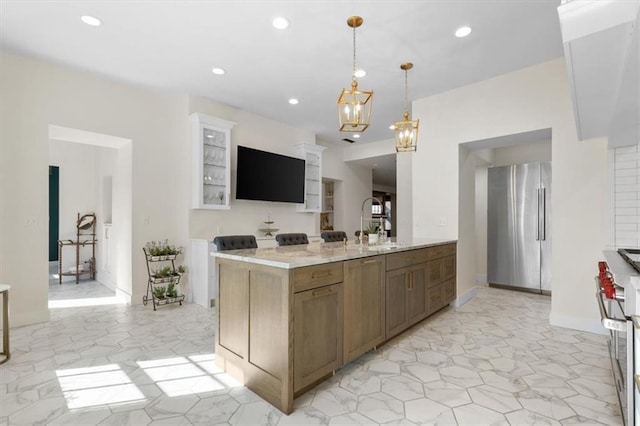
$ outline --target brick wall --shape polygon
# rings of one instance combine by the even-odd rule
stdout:
[[[615,175],[615,219],[614,223],[615,229],[615,245],[618,247],[640,247],[640,151],[638,145],[618,148],[615,149],[614,167]]]

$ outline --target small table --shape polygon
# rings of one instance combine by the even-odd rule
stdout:
[[[0,363],[1,364],[7,362],[10,358],[9,331],[9,294],[10,286],[8,285],[0,284],[0,293],[3,297],[3,320],[2,324],[3,330],[3,343],[2,352],[0,352],[0,355],[5,357]]]

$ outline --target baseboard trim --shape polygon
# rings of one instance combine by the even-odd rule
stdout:
[[[32,311],[27,313],[21,314],[10,312],[9,324],[10,328],[41,323],[48,322],[50,319],[50,313],[48,307],[46,310]]]
[[[477,292],[477,290],[475,286],[468,291],[464,294],[457,297],[454,301],[450,303],[450,305],[457,308],[460,307],[476,296]]]
[[[476,283],[480,283],[483,284],[487,283],[487,275],[485,274],[477,274],[476,277]]]
[[[609,334],[600,321],[592,319],[572,317],[550,313],[549,320],[550,325],[598,334],[605,335]]]

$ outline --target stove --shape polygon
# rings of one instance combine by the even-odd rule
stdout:
[[[640,273],[640,249],[634,248],[624,248],[626,249],[620,248],[622,249],[618,249],[618,252],[623,259],[638,272]]]

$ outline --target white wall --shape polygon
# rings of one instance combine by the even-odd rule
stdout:
[[[231,211],[203,211],[190,209],[191,141],[189,133],[189,113],[201,112],[239,123],[232,130],[232,143],[261,148],[285,155],[293,155],[293,144],[315,142],[314,132],[289,126],[201,98],[163,94],[3,51],[0,55],[0,254],[0,282],[11,285],[11,324],[15,326],[48,320],[48,177],[50,126],[87,131],[118,138],[124,141],[116,151],[113,169],[113,237],[118,258],[115,268],[119,294],[130,298],[132,303],[139,304],[146,289],[147,273],[141,249],[147,241],[165,239],[187,248],[190,238],[210,239],[217,233],[255,233],[269,213],[281,231],[317,233],[319,228],[318,214],[296,213],[292,204],[232,200]],[[359,227],[360,201],[371,194],[371,171],[365,168],[345,166],[340,155],[327,155],[339,162],[332,167],[334,178],[340,179],[339,186],[344,205],[341,223],[348,232]],[[232,176],[235,176],[235,161],[232,155]],[[188,263],[188,249],[183,263]],[[236,192],[232,178],[232,195]]]
[[[118,282],[132,298],[133,303],[140,303],[146,284],[146,272],[141,248],[147,240],[167,238],[186,247],[188,236],[186,231],[187,223],[189,150],[185,148],[188,134],[187,103],[179,98],[166,96],[7,52],[2,52],[0,58],[0,85],[2,93],[0,100],[0,218],[0,281],[11,285],[11,321],[14,326],[47,320],[49,316],[47,267],[48,201],[49,125],[53,124],[131,139],[130,149],[133,160],[133,171],[124,167],[123,173],[132,175],[132,188],[120,188],[119,197],[133,199],[133,229],[132,242],[116,249],[133,261],[132,269],[118,265]],[[113,221],[117,222],[127,212],[115,211]]]
[[[355,238],[355,231],[360,229],[360,219],[362,203],[367,197],[371,197],[372,191],[372,172],[370,168],[355,165],[351,163],[345,163],[346,152],[344,148],[327,142],[321,143],[327,148],[323,153],[323,177],[334,179],[334,226],[334,230],[345,230],[350,241]]]
[[[600,139],[581,142],[577,140],[565,67],[561,58],[413,102],[413,116],[421,120],[420,144],[430,146],[413,154],[413,236],[424,237],[465,238],[464,232],[468,232],[467,215],[460,214],[459,191],[464,188],[460,181],[458,144],[501,136],[548,128],[552,128],[553,188],[553,256],[552,263],[553,285],[552,308],[550,319],[552,324],[600,332],[599,317],[590,284],[596,263],[601,258],[605,240],[603,227],[604,215],[602,208],[585,208],[585,206],[603,206],[605,199],[606,165],[606,139]],[[458,295],[464,295],[473,290],[475,278],[475,257],[461,251],[458,260]],[[403,186],[398,184],[398,198],[402,196]],[[439,226],[443,217],[447,220],[447,226]],[[419,221],[414,218],[419,214],[423,215]]]
[[[302,143],[315,144],[315,133],[287,125],[244,111],[237,110],[203,98],[191,97],[189,101],[189,114],[200,112],[237,123],[231,131],[231,210],[189,210],[189,234],[190,238],[211,240],[214,236],[224,234],[253,234],[258,237],[265,236],[257,229],[265,227],[268,215],[274,223],[271,227],[278,228],[280,233],[302,232],[311,235],[319,235],[319,213],[296,213],[296,204],[288,203],[245,200],[235,200],[235,193],[237,162],[236,158],[237,146],[241,145],[289,156],[294,156],[294,145]]]
[[[476,168],[475,179],[475,220],[476,262],[476,282],[485,283],[487,279],[487,242],[488,198],[488,168],[485,166]]]
[[[552,160],[552,147],[551,140],[518,145],[508,146],[497,148],[494,149],[494,158],[492,167],[502,166],[532,162],[544,162]]]

